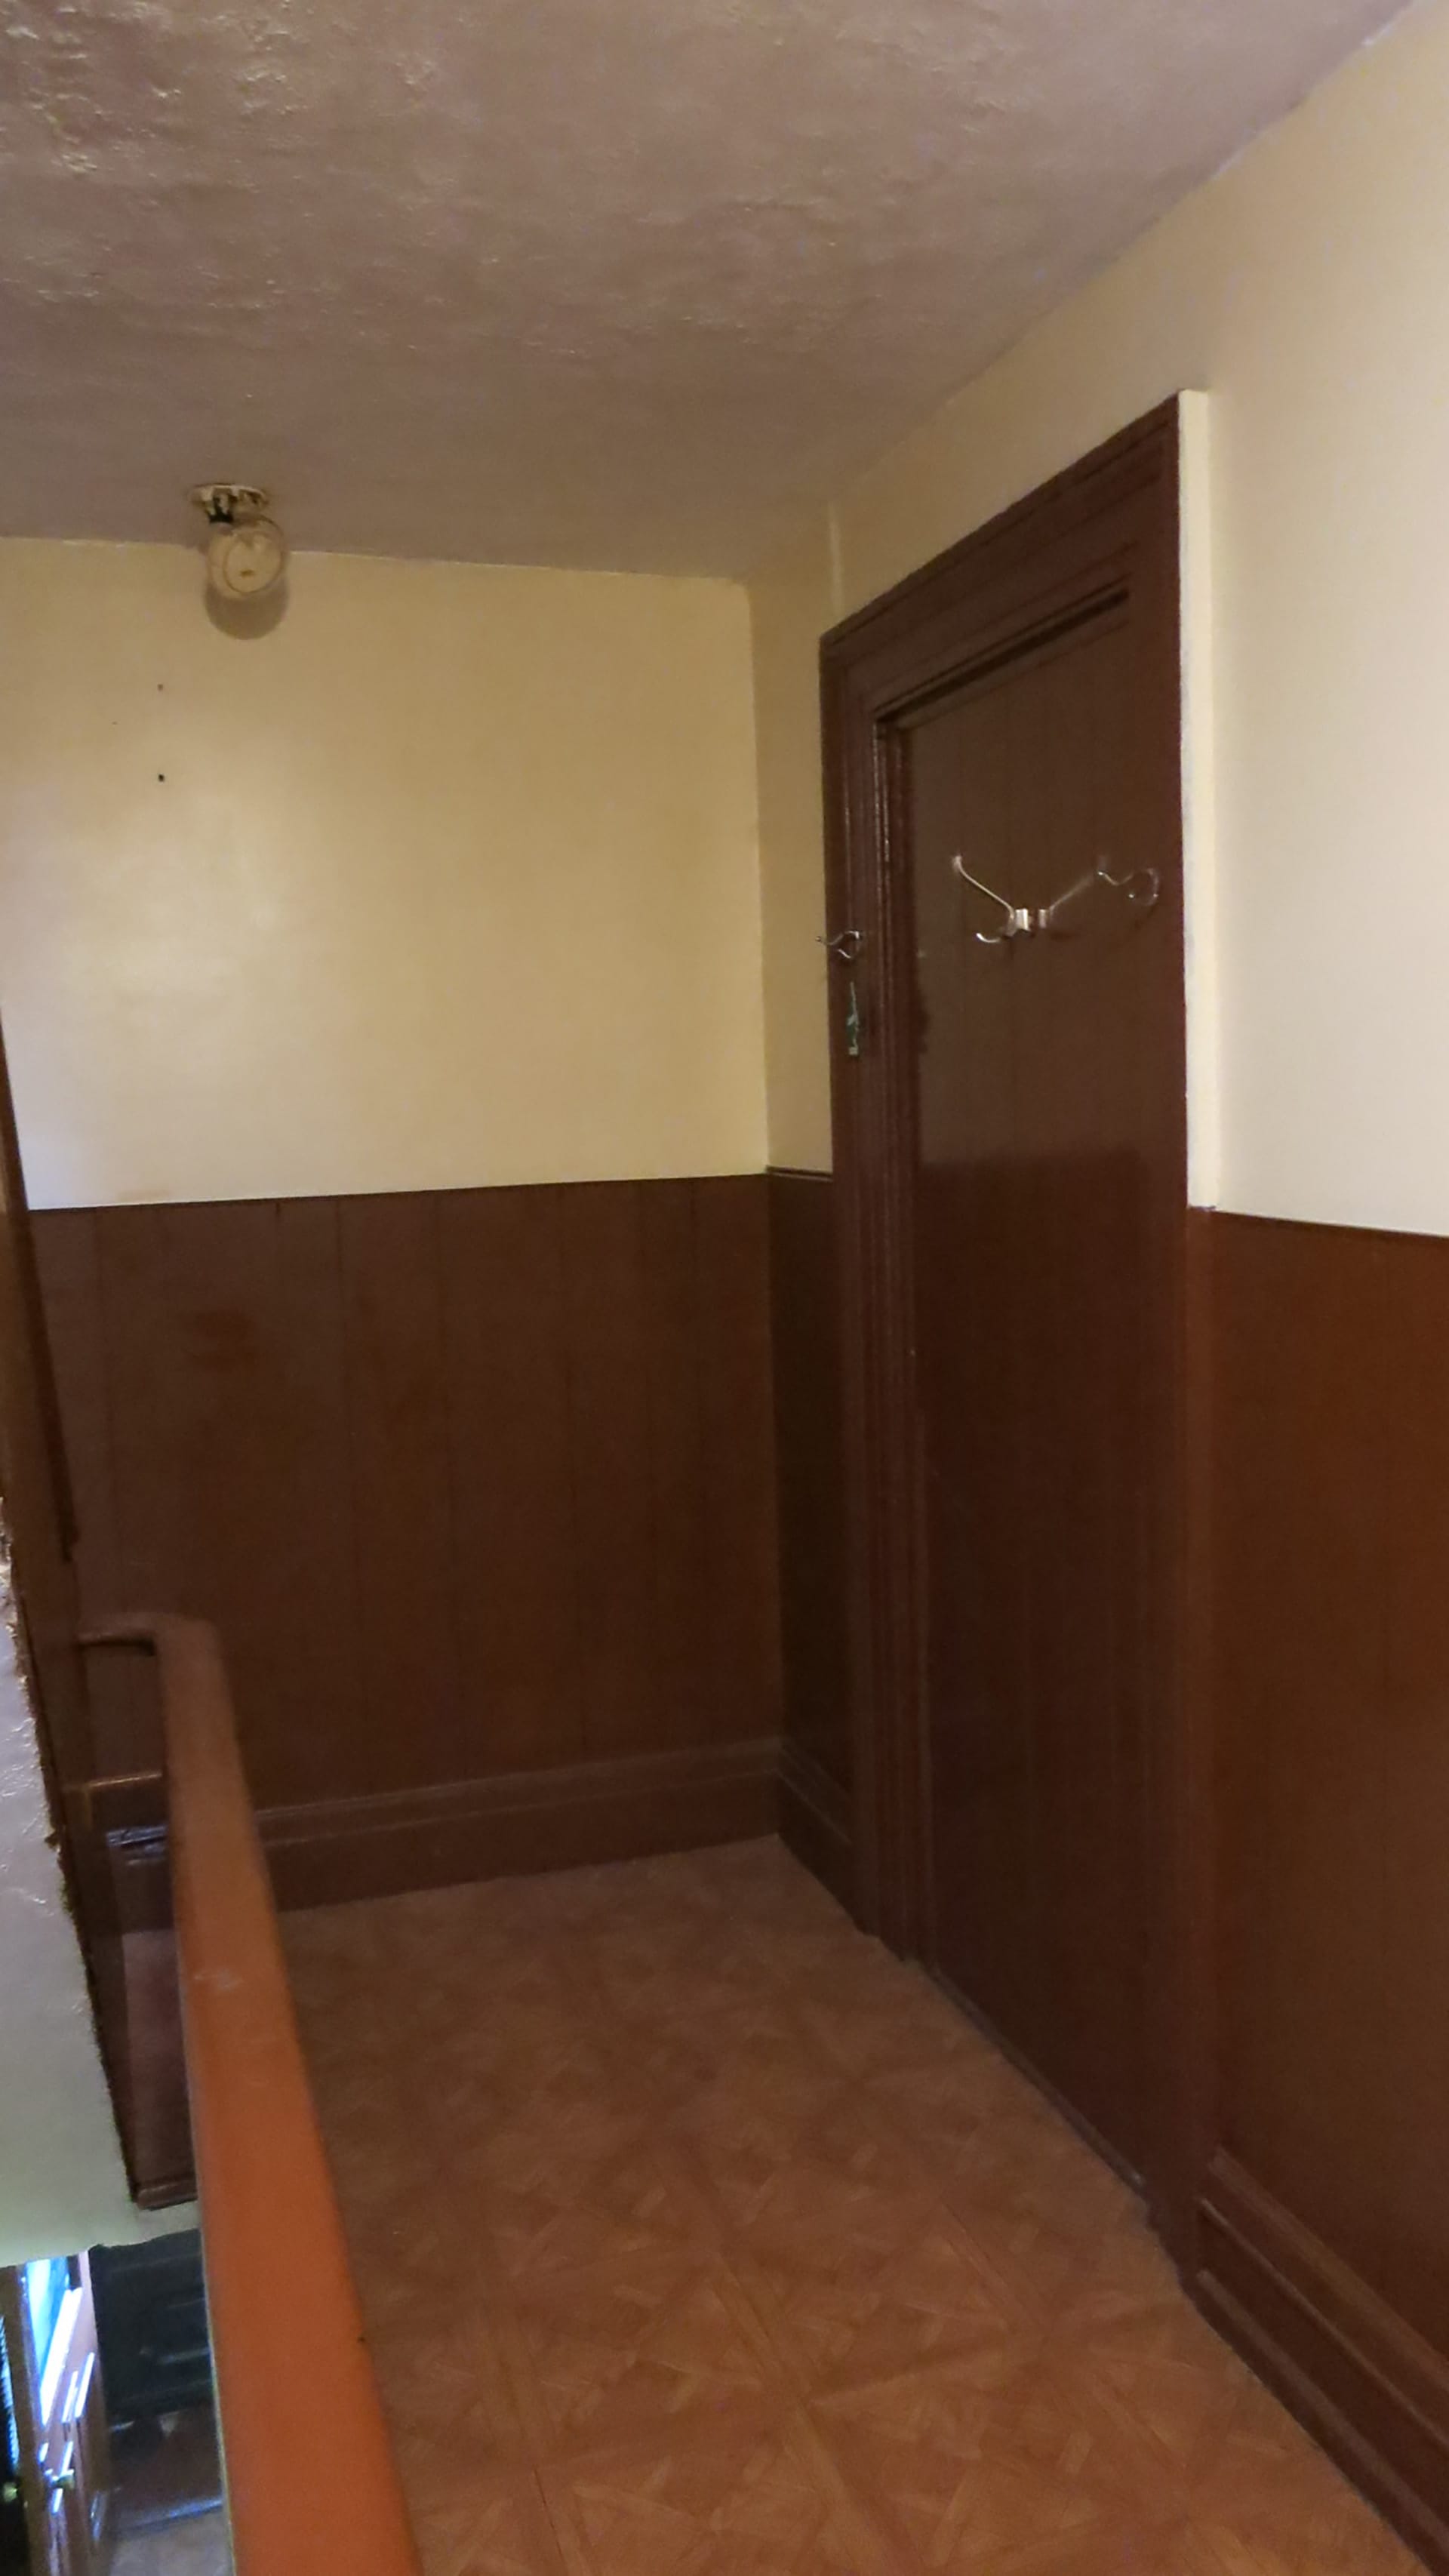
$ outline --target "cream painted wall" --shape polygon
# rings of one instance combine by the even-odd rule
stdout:
[[[272,632],[243,643],[213,627],[203,608],[199,558],[185,549],[10,541],[0,549],[0,992],[31,1198],[39,1206],[758,1170],[764,1149],[759,893],[748,625],[744,593],[726,582],[305,556],[294,561],[286,615]]]
[[[1449,5],[1414,12],[842,496],[834,513],[839,610],[850,610],[1178,388],[1206,387],[1213,415],[1204,517],[1211,517],[1212,608],[1194,607],[1200,704],[1213,703],[1212,776],[1197,781],[1199,825],[1210,787],[1215,867],[1201,850],[1193,894],[1198,990],[1216,1022],[1195,1040],[1194,1195],[1249,1212],[1449,1232],[1449,822],[1443,704],[1449,652]],[[791,684],[757,696],[763,822],[771,1155],[798,1163],[827,1160],[818,972],[805,932],[818,902],[819,853],[806,780],[819,757],[805,674],[828,526],[809,531],[752,586],[759,670],[784,662]]]
[[[754,674],[761,868],[764,1033],[769,1161],[773,1166],[812,1168],[829,1159],[829,1069],[826,1036],[826,965],[823,951],[822,784],[818,745],[817,640],[838,613],[830,526],[822,517],[750,587]]]
[[[66,1908],[59,1867],[46,1838],[49,1824],[31,1716],[18,1675],[9,1629],[0,1621],[0,2068],[0,2265],[103,2243],[120,2243],[195,2219],[190,2210],[151,2220],[131,2207],[96,2044],[80,1953]],[[0,1611],[9,1612],[8,1583],[0,1569]]]

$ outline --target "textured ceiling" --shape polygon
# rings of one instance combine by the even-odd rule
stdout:
[[[182,487],[225,474],[270,482],[293,543],[308,547],[658,569],[741,571],[760,555],[800,502],[822,496],[904,430],[1393,15],[1395,0],[280,0],[8,0],[0,62],[0,527],[9,532],[170,539],[190,534]]]

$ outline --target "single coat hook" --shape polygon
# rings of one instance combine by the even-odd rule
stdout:
[[[1038,913],[1036,926],[1049,933],[1056,928],[1058,916],[1072,903],[1097,886],[1125,894],[1130,908],[1139,911],[1149,911],[1157,901],[1160,891],[1160,877],[1157,869],[1145,867],[1114,875],[1105,859],[1099,857],[1095,864]]]
[[[989,933],[978,930],[971,935],[979,944],[1000,945],[1022,935],[1031,935],[1038,926],[1030,910],[1012,905],[1006,898],[967,870],[959,851],[951,860],[952,870],[965,884],[999,906],[1004,916],[1003,926],[997,933]]]
[[[1100,861],[1095,872],[1099,882],[1114,890],[1125,890],[1134,908],[1149,910],[1159,898],[1161,887],[1160,872],[1152,866],[1144,866],[1120,876],[1112,874],[1105,862]]]
[[[865,934],[857,928],[848,928],[832,934],[817,935],[817,944],[822,946],[830,956],[843,963],[852,964],[859,958],[865,943]]]

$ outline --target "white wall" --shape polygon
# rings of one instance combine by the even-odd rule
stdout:
[[[66,1907],[60,1869],[46,1838],[49,1824],[31,1714],[18,1676],[8,1624],[0,1624],[0,2071],[0,2264],[131,2239],[156,2228],[130,2205],[94,2033],[80,1953]],[[9,1622],[9,1584],[0,1573],[0,1611]]]
[[[693,1175],[759,1169],[764,1151],[758,853],[746,599],[732,583],[309,556],[295,560],[281,624],[248,642],[219,631],[204,612],[199,556],[181,547],[0,543],[0,996],[31,1196],[38,1205],[448,1187],[495,1182]]]
[[[1449,626],[1449,6],[1441,0],[1409,17],[839,498],[833,514],[838,611],[846,613],[1173,392],[1202,386],[1211,398],[1211,670],[1216,927],[1203,877],[1194,891],[1198,965],[1215,998],[1217,1139],[1193,1120],[1197,1193],[1242,1211],[1435,1231],[1449,1231],[1449,825],[1444,785]],[[767,690],[757,696],[761,775],[775,780],[764,828],[772,1153],[795,1162],[828,1159],[817,1067],[824,1044],[818,963],[797,929],[818,889],[820,859],[803,782],[819,751],[799,676],[773,715]],[[806,596],[831,529],[821,522],[752,585],[757,650],[777,652],[792,591],[796,662],[814,643]]]

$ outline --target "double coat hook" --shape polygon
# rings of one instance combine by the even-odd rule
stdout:
[[[1118,876],[1102,858],[1044,907],[1017,906],[968,870],[959,851],[951,860],[952,871],[962,882],[998,906],[1003,917],[999,928],[991,932],[976,930],[972,935],[979,944],[998,945],[1017,939],[1055,931],[1066,908],[1098,886],[1124,894],[1132,911],[1150,912],[1160,896],[1160,875],[1154,867],[1143,867]]]

